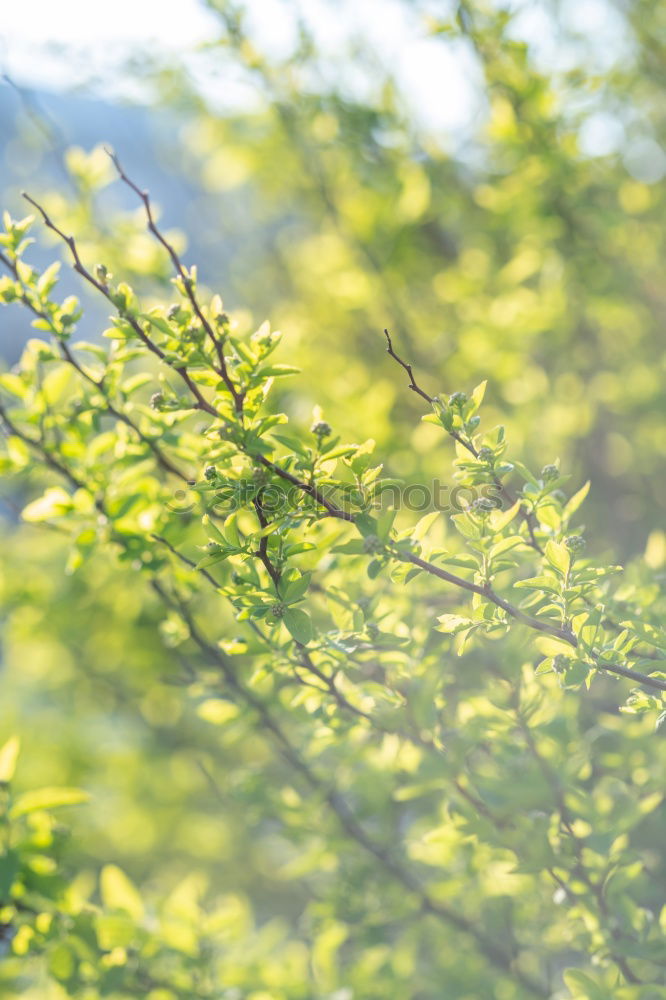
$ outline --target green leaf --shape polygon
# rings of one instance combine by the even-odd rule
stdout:
[[[47,520],[52,517],[60,517],[72,510],[72,499],[61,487],[54,487],[46,490],[43,496],[27,505],[22,512],[23,520],[30,522],[38,522]]]
[[[363,537],[368,537],[374,535],[379,536],[379,526],[377,520],[368,514],[361,513],[356,516],[354,523]]]
[[[564,516],[569,519],[582,504],[589,493],[591,483],[589,480],[566,502],[564,509]]]
[[[112,864],[107,864],[102,869],[100,876],[100,892],[102,901],[106,907],[112,910],[123,910],[136,920],[142,919],[144,912],[144,905],[140,894],[135,885],[120,868]]]
[[[469,411],[469,415],[476,413],[481,405],[484,398],[487,385],[487,380],[484,380],[474,388],[471,394],[471,401],[472,405]]]
[[[310,573],[296,578],[286,583],[281,582],[278,589],[284,601],[288,603],[292,603],[301,600],[307,591],[310,583]]]
[[[437,618],[439,624],[437,630],[446,634],[450,634],[454,635],[476,624],[472,619],[452,614],[445,614]]]
[[[295,640],[305,646],[312,638],[312,625],[310,617],[304,610],[292,607],[288,607],[285,612],[282,620],[285,626]]]
[[[41,789],[27,792],[19,796],[14,803],[10,812],[11,817],[15,819],[32,812],[40,810],[48,810],[64,806],[80,804],[89,801],[89,794],[80,788],[70,787],[46,787]]]
[[[572,996],[576,1000],[610,1000],[607,989],[599,985],[586,973],[577,969],[568,969],[563,974],[563,979]]]
[[[11,736],[0,750],[0,783],[9,783],[13,778],[20,748],[20,742],[17,736]]]
[[[546,656],[551,657],[562,655],[572,659],[575,655],[575,648],[564,640],[558,638],[553,636],[540,636],[535,639],[535,644],[538,650]]]
[[[622,627],[629,629],[632,633],[643,641],[661,650],[666,650],[666,632],[657,628],[648,622],[644,622],[638,619],[632,619],[621,622]]]
[[[511,507],[506,510],[502,511],[497,510],[492,512],[489,517],[490,527],[497,532],[502,531],[515,517],[518,513],[521,507],[521,503],[518,499]]]
[[[20,399],[25,399],[28,393],[28,387],[22,378],[17,374],[9,372],[0,374],[0,388],[4,389]]]
[[[550,565],[560,576],[564,577],[568,573],[570,566],[570,553],[564,544],[549,540],[545,547],[545,555],[546,559]]]
[[[426,514],[421,518],[410,532],[410,536],[414,539],[418,541],[422,540],[431,528],[438,520],[443,521],[442,515],[440,511],[436,511]]]
[[[522,589],[539,590],[550,593],[559,594],[560,588],[552,577],[544,576],[530,578],[516,581],[514,587]]]
[[[257,372],[257,376],[264,377],[276,377],[293,375],[301,373],[301,369],[296,367],[284,364],[276,364],[262,368]]]

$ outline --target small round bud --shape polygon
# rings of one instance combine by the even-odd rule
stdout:
[[[180,306],[177,304],[172,304],[169,308],[167,312],[167,318],[172,321],[177,319],[180,313]]]
[[[102,285],[106,285],[110,277],[107,267],[103,264],[98,264],[95,269],[96,276],[98,280]]]
[[[126,292],[121,289],[117,289],[110,294],[111,301],[121,314],[127,311],[128,305],[128,298]]]
[[[541,471],[541,478],[545,483],[552,482],[559,478],[560,474],[558,467],[554,464],[544,465]]]
[[[213,465],[207,465],[204,470],[204,476],[207,481],[214,481],[217,476],[217,468]]]
[[[450,395],[449,400],[449,406],[454,408],[461,409],[467,402],[467,395],[463,392],[458,391]]]
[[[271,608],[271,613],[275,618],[279,619],[283,618],[285,613],[286,609],[285,605],[281,603],[275,603]]]
[[[477,454],[477,458],[481,461],[488,464],[492,464],[494,460],[494,453],[492,449],[484,446],[485,447],[480,448]]]
[[[363,551],[367,554],[375,554],[380,552],[383,550],[384,546],[381,540],[377,535],[372,534],[365,537],[363,541]]]
[[[314,435],[322,439],[331,435],[332,429],[328,423],[324,421],[318,421],[312,426],[311,431]]]
[[[557,654],[553,659],[553,668],[556,673],[561,674],[565,672],[567,665],[568,661],[565,656],[561,654]]]
[[[585,539],[579,535],[572,535],[565,538],[564,543],[567,549],[573,554],[580,552],[585,548]]]
[[[209,541],[206,545],[206,551],[210,554],[216,554],[222,551],[221,545],[213,541]]]
[[[201,341],[204,337],[205,333],[202,327],[192,324],[186,328],[183,334],[183,337],[185,341],[196,343]]]
[[[153,394],[150,399],[150,406],[153,410],[160,411],[164,408],[165,402],[165,398],[162,392],[158,391]]]
[[[471,507],[474,513],[482,517],[485,517],[496,508],[496,506],[492,499],[481,497],[472,502]]]

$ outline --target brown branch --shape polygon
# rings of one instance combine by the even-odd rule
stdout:
[[[406,372],[409,378],[409,388],[424,399],[431,404],[435,402],[435,397],[430,396],[425,390],[416,383],[413,373],[412,365],[404,361],[394,350],[391,338],[388,330],[384,328],[384,332],[387,342],[387,352]]]
[[[335,815],[340,825],[347,835],[380,863],[384,871],[395,881],[414,894],[419,901],[421,912],[431,915],[473,939],[479,947],[481,952],[490,962],[519,983],[530,993],[545,1000],[550,993],[530,975],[515,967],[513,958],[498,947],[494,940],[478,929],[474,921],[445,904],[432,899],[427,890],[412,871],[396,858],[390,849],[376,842],[357,819],[347,802],[333,786],[322,780],[297,751],[264,701],[240,682],[223,653],[203,636],[188,609],[178,598],[169,597],[159,581],[153,581],[153,586],[165,602],[179,611],[189,630],[190,637],[204,654],[217,664],[228,686],[261,720],[263,730],[270,734],[281,755],[290,766],[299,773],[310,789],[320,795]]]
[[[152,209],[149,192],[141,189],[124,171],[117,156],[111,151],[107,150],[120,178],[142,201],[146,215],[148,229],[167,252],[177,273],[181,279],[188,298],[196,315],[215,348],[218,359],[219,368],[214,369],[220,376],[233,399],[237,413],[242,413],[244,396],[243,392],[236,387],[229,373],[223,351],[223,346],[206,317],[194,292],[192,279],[187,273],[173,245],[168,241],[155,222]]]
[[[159,346],[149,337],[136,319],[131,313],[119,311],[107,286],[97,280],[94,276],[82,263],[74,237],[66,235],[51,219],[46,210],[27,193],[23,192],[23,196],[40,214],[47,228],[54,232],[65,243],[69,250],[73,261],[73,268],[78,273],[113,305],[121,317],[128,323],[147,349],[161,360],[165,360],[165,354]],[[185,383],[197,402],[197,407],[215,417],[219,416],[215,408],[210,405],[192,379],[184,365],[173,367]]]
[[[420,386],[416,383],[413,373],[412,365],[408,363],[395,352],[389,330],[383,329],[387,342],[387,352],[406,372],[409,378],[408,387],[432,405],[436,401],[436,397],[432,397]],[[536,525],[534,515],[521,504],[521,514],[526,524],[530,538],[529,544],[543,556],[543,550],[536,538],[535,531]],[[508,507],[512,506],[517,500],[495,473],[491,471],[491,479],[505,501]],[[472,443],[453,429],[446,432],[477,459],[479,453]]]
[[[444,570],[412,553],[399,555],[405,561],[409,562],[428,573],[464,590],[478,594],[501,608],[514,619],[539,632],[552,635],[565,641],[575,649],[578,642],[573,634],[551,623],[532,618],[493,591],[489,586],[482,587]],[[303,481],[264,456],[259,454],[256,459],[280,478],[290,483],[317,501],[326,511],[328,515],[353,523],[356,517],[330,501],[312,484]],[[44,209],[26,194],[26,199],[39,211],[47,227],[56,232],[69,248],[77,271],[108,299],[112,301],[109,290],[92,276],[82,264],[73,237],[69,237],[53,223]],[[623,676],[659,690],[666,690],[666,682],[622,666],[597,661],[597,668]],[[198,407],[219,419],[221,415],[201,394],[197,386],[193,382],[185,366],[181,366],[175,369],[181,376],[196,399]],[[433,401],[430,396],[416,384],[410,365],[402,360],[395,352],[389,335],[386,331],[390,354],[410,375],[410,383],[423,398]],[[133,317],[128,315],[128,321],[149,349],[163,358],[162,350],[150,340]],[[476,456],[476,451],[472,445],[461,438],[461,443]],[[509,499],[514,500],[495,476],[498,485]],[[130,181],[130,185],[143,199],[143,193]]]
[[[79,362],[64,339],[58,335],[49,313],[37,306],[27,293],[20,279],[17,266],[0,251],[0,261],[21,285],[22,290],[20,298],[22,303],[37,317],[46,321],[50,325],[63,360],[70,364],[84,380],[88,382],[101,393],[105,400],[107,411],[113,416],[130,427],[141,441],[149,447],[164,470],[176,476],[184,481],[188,481],[188,477],[172,463],[170,459],[164,454],[155,441],[145,435],[126,413],[117,409],[111,401],[106,388],[104,377],[97,379],[86,370]]]
[[[268,551],[268,540],[267,536],[262,536],[259,541],[259,548],[256,554],[264,566],[275,587],[276,593],[279,593],[278,586],[280,582],[281,574],[279,570],[271,560]],[[269,522],[266,518],[259,497],[254,497],[253,504],[258,520],[262,530],[269,526]]]

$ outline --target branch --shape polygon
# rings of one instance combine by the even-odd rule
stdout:
[[[502,609],[514,619],[536,631],[560,638],[576,649],[578,644],[574,634],[551,623],[532,618],[500,596],[489,586],[480,586],[451,573],[411,553],[400,555],[403,560],[411,563],[424,571],[461,589],[478,594]],[[264,456],[253,457],[276,475],[316,500],[329,515],[355,524],[355,517],[330,501],[312,484],[303,481]],[[44,209],[26,194],[26,199],[39,211],[47,227],[55,232],[69,247],[74,263],[74,269],[107,298],[113,302],[108,289],[94,278],[81,262],[74,238],[67,235],[53,223]],[[620,666],[597,661],[598,668],[633,680],[638,683],[660,690],[666,690],[666,681]],[[197,406],[220,420],[220,413],[203,397],[184,366],[175,369],[185,382],[197,401]],[[411,388],[423,398],[431,402],[433,398],[415,382],[411,366],[396,354],[389,333],[385,331],[389,353],[409,375]],[[128,315],[127,320],[145,345],[162,359],[163,353],[144,332],[134,317]],[[151,209],[148,195],[121,173],[122,179],[141,197],[148,213]],[[473,445],[451,432],[473,455],[477,454]],[[495,478],[496,483],[510,502],[515,502],[499,479]],[[161,236],[149,214],[150,229],[159,240]],[[533,545],[541,551],[535,540]]]
[[[260,560],[266,569],[275,587],[277,593],[281,576],[280,572],[270,559],[268,551],[268,540],[267,536],[262,536],[259,542],[259,548],[257,555]],[[262,506],[259,498],[255,497],[253,504],[261,528],[264,529],[268,527],[269,523],[264,514]]]
[[[479,930],[474,922],[446,905],[433,899],[411,870],[393,856],[388,848],[374,840],[357,819],[347,802],[334,787],[323,781],[298,752],[272,714],[266,703],[240,682],[220,649],[203,636],[188,609],[178,598],[170,597],[158,581],[153,581],[154,589],[168,605],[178,610],[189,629],[190,637],[204,654],[218,665],[229,688],[234,691],[238,698],[259,717],[264,731],[268,733],[286,762],[297,771],[311,790],[319,794],[333,812],[345,833],[379,863],[386,874],[417,897],[422,913],[431,915],[473,939],[490,962],[514,979],[530,993],[547,1000],[549,992],[530,975],[514,967],[513,959],[497,946],[495,941]]]
[[[432,405],[435,401],[435,397],[430,396],[425,390],[416,383],[411,365],[405,361],[395,352],[390,335],[387,329],[383,329],[387,342],[387,353],[407,372],[409,379],[408,387]],[[543,556],[543,550],[535,537],[535,518],[525,507],[521,506],[521,514],[527,526],[530,539],[529,544]],[[513,506],[516,499],[493,471],[490,477],[509,507]],[[459,443],[477,459],[478,455],[477,450],[471,442],[454,430],[446,432]]]
[[[66,235],[52,220],[44,208],[24,191],[22,197],[37,209],[48,229],[58,235],[68,248],[72,257],[74,270],[78,273],[117,309],[111,293],[107,287],[99,281],[95,277],[82,263],[74,237]],[[191,378],[185,366],[180,366],[173,369],[179,374],[196,400],[198,408],[216,417],[220,416],[217,412],[207,401]],[[148,350],[163,361],[166,356],[161,349],[148,335],[131,313],[118,313],[129,323],[133,330]]]
[[[154,221],[149,193],[148,191],[140,189],[136,183],[130,179],[123,169],[117,156],[111,151],[107,150],[121,180],[139,197],[143,204],[147,220],[148,229],[169,254],[175,270],[181,279],[188,298],[196,315],[215,348],[218,359],[219,368],[214,370],[219,374],[232,397],[237,413],[242,413],[244,394],[235,385],[230,376],[224,355],[222,344],[206,317],[194,292],[193,282],[183,265],[174,247],[166,238]]]

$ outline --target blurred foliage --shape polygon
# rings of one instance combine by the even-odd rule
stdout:
[[[137,570],[167,573],[167,560],[149,534],[158,529],[189,553],[205,540],[188,494],[157,467],[123,421],[95,421],[80,382],[33,341],[22,364],[46,387],[29,426],[92,484],[111,489],[115,527],[132,542],[124,563],[99,544],[95,512],[78,491],[73,503],[54,493],[19,526],[11,511],[62,483],[39,468],[15,434],[8,443],[2,499],[9,505],[0,566],[4,652],[0,733],[23,737],[15,781],[13,741],[0,753],[1,813],[0,985],[7,998],[221,997],[230,1000],[528,997],[653,1000],[664,997],[663,825],[658,811],[664,775],[656,696],[598,674],[588,691],[580,674],[555,672],[553,651],[536,649],[521,627],[460,649],[459,623],[491,620],[428,575],[403,586],[383,564],[364,577],[370,545],[314,527],[317,549],[294,558],[331,593],[307,592],[316,635],[332,635],[341,648],[312,646],[350,704],[375,720],[351,713],[293,662],[294,638],[276,621],[268,645],[209,588],[196,588],[196,617],[249,691],[259,695],[319,782],[314,785],[278,752],[265,719],[232,693],[176,606],[167,611]],[[489,379],[483,425],[505,424],[513,455],[535,470],[554,459],[574,474],[569,494],[593,480],[585,508],[592,566],[629,560],[620,583],[601,581],[591,595],[658,642],[639,669],[663,671],[664,457],[663,231],[664,218],[663,8],[630,2],[619,13],[628,43],[616,61],[589,58],[595,41],[568,37],[564,69],[547,64],[500,7],[463,3],[445,20],[426,3],[411,3],[407,15],[436,45],[466,47],[483,77],[479,115],[459,140],[424,126],[392,75],[358,45],[339,56],[348,73],[333,74],[303,22],[290,55],[263,52],[243,11],[219,3],[220,35],[204,52],[210,68],[239,75],[258,97],[253,110],[220,113],[178,66],[134,67],[177,121],[169,164],[202,188],[195,206],[203,283],[223,291],[236,336],[248,336],[267,314],[286,334],[277,362],[301,367],[300,379],[276,378],[269,411],[286,413],[297,428],[286,447],[314,447],[307,428],[317,405],[344,440],[374,439],[387,474],[414,484],[451,480],[443,421],[421,422],[424,407],[384,349],[385,326],[429,393],[443,397]],[[39,197],[91,268],[99,261],[137,290],[146,313],[170,299],[170,260],[148,233],[135,199],[120,204],[105,187],[115,173],[101,149],[66,153],[72,186]],[[175,375],[147,366],[148,378],[120,391],[121,407],[202,485],[207,454],[200,423],[180,411]],[[562,478],[538,486],[543,538],[566,536],[558,519]],[[589,125],[610,120],[623,136],[608,153],[590,150]],[[463,541],[438,517],[433,550],[461,558]],[[545,591],[515,590],[502,574],[502,591],[549,617]],[[205,247],[236,247],[220,274],[207,265]],[[192,573],[168,560],[178,590],[194,596]],[[179,252],[187,245],[164,204],[165,233]],[[102,369],[96,341],[82,363],[97,376]],[[517,467],[505,476],[513,492],[530,484]],[[400,513],[397,528],[412,538],[415,518]],[[11,374],[1,400],[19,406]],[[344,825],[346,802],[362,832]],[[540,12],[556,21],[560,8],[543,3]],[[71,301],[53,319],[78,315]],[[128,379],[140,370],[128,354]],[[352,86],[352,64],[365,82]]]

